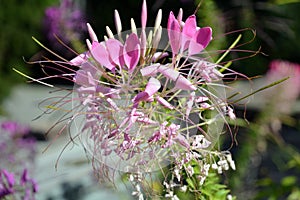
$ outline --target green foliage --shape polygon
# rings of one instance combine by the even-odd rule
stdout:
[[[284,4],[295,3],[299,3],[300,1],[300,0],[273,0],[270,2],[277,4]]]
[[[259,192],[256,196],[255,199],[264,199],[275,200],[285,198],[288,200],[295,200],[300,198],[300,188],[297,184],[297,180],[298,181],[296,176],[286,176],[281,179],[280,183],[278,183],[269,178],[266,178],[262,179],[257,182],[258,186],[261,188]]]
[[[220,175],[215,172],[210,172],[208,176],[201,189],[201,190],[203,194],[201,198],[201,199],[212,200],[223,200],[227,199],[228,194],[229,196],[230,191],[227,187],[226,185],[220,183]],[[234,197],[233,199],[235,199]]]
[[[220,50],[226,48],[227,42],[226,44],[226,39],[223,34],[224,34],[225,30],[225,24],[223,21],[222,14],[220,10],[217,6],[214,0],[205,0],[201,2],[201,0],[196,0],[194,5],[198,5],[200,6],[198,11],[196,14],[199,19],[199,24],[197,24],[201,27],[209,26],[212,28],[213,32],[213,39],[206,49],[208,52],[211,51]]]
[[[228,185],[224,184],[221,178],[222,176],[218,174],[216,170],[210,169],[203,184],[201,184],[201,177],[205,176],[205,173],[202,165],[201,167],[198,162],[194,161],[189,162],[191,163],[185,164],[185,168],[187,169],[189,165],[191,165],[193,169],[193,176],[189,175],[185,170],[182,175],[182,180],[187,183],[186,184],[188,189],[184,192],[180,190],[178,190],[176,194],[177,194],[180,199],[187,199],[208,200],[224,200],[228,199],[228,195],[230,195],[230,189],[226,186]],[[236,199],[233,196],[232,199]]]
[[[190,189],[190,190],[185,192],[179,191],[177,192],[177,196],[181,199],[187,199],[208,200],[224,200],[228,199],[228,195],[230,195],[230,191],[226,185],[221,183],[222,182],[220,179],[220,174],[218,174],[214,171],[210,171],[203,185],[199,185],[199,180],[196,178],[197,174],[195,169],[195,176],[190,177],[185,179]],[[233,200],[236,197],[232,197]]]
[[[0,21],[1,25],[0,38],[0,77],[1,75],[0,84],[0,101],[8,93],[10,86],[22,81],[24,80],[14,73],[12,69],[14,67],[26,66],[22,58],[23,57],[27,60],[38,51],[38,47],[31,39],[32,36],[42,36],[42,22],[45,8],[58,2],[58,0],[45,0],[41,1],[37,0],[26,0],[22,1],[16,0],[0,0]],[[28,70],[22,69],[22,71],[28,73]]]
[[[250,122],[250,126],[244,126],[240,123],[238,124],[248,129],[241,130],[237,139],[239,143],[236,153],[235,158],[237,165],[237,170],[229,175],[231,180],[230,188],[234,194],[238,195],[238,198],[255,199],[300,199],[300,194],[299,182],[297,175],[299,172],[300,163],[299,159],[300,153],[293,145],[284,141],[280,133],[272,131],[269,127],[272,119],[275,115],[272,107],[266,107],[257,117],[254,122]],[[273,111],[273,115],[269,114]],[[252,191],[248,191],[250,187]]]

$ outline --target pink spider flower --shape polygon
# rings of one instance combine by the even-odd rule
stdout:
[[[173,55],[173,57],[179,53],[183,53],[188,48],[188,56],[194,55],[200,52],[207,47],[212,38],[212,29],[209,27],[202,27],[204,28],[197,27],[196,16],[194,15],[189,16],[185,22],[185,23],[181,21],[181,17],[175,18],[173,12],[170,12],[168,22],[168,26],[167,26],[170,43]]]
[[[127,32],[122,36],[122,25],[118,11],[115,11],[115,20],[117,35],[113,35],[109,27],[107,27],[107,36],[104,41],[99,41],[90,24],[86,25],[91,39],[87,41],[88,51],[79,55],[70,61],[70,64],[79,67],[73,79],[77,86],[76,91],[79,97],[74,105],[79,109],[80,132],[86,132],[90,136],[82,139],[84,145],[96,159],[105,163],[106,158],[112,157],[116,160],[111,167],[124,171],[122,162],[134,166],[139,165],[139,170],[147,170],[148,166],[152,167],[166,159],[166,154],[158,150],[154,151],[158,146],[166,151],[179,151],[188,152],[195,148],[200,151],[211,146],[210,136],[201,126],[214,123],[219,115],[232,114],[228,112],[228,107],[223,97],[219,97],[207,88],[202,88],[202,85],[216,84],[224,75],[218,71],[218,65],[209,62],[204,59],[195,57],[199,53],[204,50],[212,39],[212,31],[210,27],[198,28],[195,15],[191,15],[184,23],[182,19],[182,9],[177,16],[177,20],[171,11],[165,31],[160,25],[162,15],[160,10],[157,16],[154,28],[147,31],[146,25],[147,21],[147,10],[146,1],[144,0],[142,8],[141,21],[141,29],[137,29],[134,20],[131,21],[132,27],[132,32]],[[165,47],[159,46],[162,40],[169,41],[173,58],[171,63],[159,63],[160,59],[168,57],[169,53],[164,51]],[[213,110],[217,106],[216,102],[220,102],[225,109],[220,108],[216,109],[220,113],[208,120],[203,117],[202,112],[208,110]],[[181,64],[180,58],[190,58],[188,65]],[[187,74],[180,69],[187,66],[191,69]],[[194,134],[204,137],[201,141]],[[86,134],[80,134],[80,137],[86,137]],[[162,38],[165,34],[169,38]],[[160,158],[153,161],[153,157]],[[85,120],[83,124],[81,116]],[[130,170],[136,170],[133,166]],[[199,141],[196,145],[194,140]]]
[[[212,151],[226,120],[225,115],[235,120],[234,110],[227,104],[225,95],[220,91],[225,87],[222,83],[222,79],[225,75],[221,73],[222,66],[200,56],[212,39],[212,29],[208,27],[198,27],[195,14],[182,21],[183,11],[179,11],[177,18],[170,11],[165,30],[161,25],[163,11],[159,10],[153,27],[147,27],[147,9],[146,0],[143,0],[141,16],[141,28],[136,28],[135,20],[131,19],[131,31],[123,32],[119,12],[115,10],[115,17],[116,35],[106,26],[106,34],[103,41],[99,40],[91,25],[87,23],[87,28],[90,38],[86,40],[87,51],[79,54],[67,63],[79,68],[70,75],[75,85],[72,100],[74,114],[67,122],[74,124],[78,132],[75,137],[80,139],[84,148],[92,158],[94,167],[99,176],[110,174],[109,170],[119,170],[134,174],[147,173],[161,168],[173,162],[177,171],[171,172],[179,179],[179,170],[184,170],[192,176],[194,175],[192,167],[196,162],[201,170],[202,183],[205,179],[211,162],[211,156],[224,160],[222,152]],[[137,191],[133,193],[140,195],[141,189],[136,185]],[[23,181],[27,179],[24,171]]]
[[[90,47],[90,51],[95,60],[103,66],[112,71],[114,71],[117,65],[118,67],[124,68],[126,64],[126,66],[128,71],[132,72],[138,63],[140,56],[140,42],[138,37],[135,33],[131,33],[126,40],[124,45],[119,41],[115,39],[108,39],[107,41],[99,43],[95,41],[93,43],[91,49]]]

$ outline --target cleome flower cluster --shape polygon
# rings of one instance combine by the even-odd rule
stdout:
[[[148,173],[162,168],[172,163],[174,167],[172,173],[180,187],[183,186],[182,180],[183,176],[195,176],[202,185],[210,168],[220,173],[230,168],[236,168],[229,152],[221,152],[214,148],[227,118],[236,119],[233,110],[227,102],[222,79],[226,74],[221,73],[222,66],[212,62],[210,56],[205,50],[212,39],[212,28],[197,26],[196,15],[191,15],[184,22],[182,8],[176,16],[170,12],[166,29],[161,27],[162,11],[158,11],[154,27],[146,27],[147,21],[147,6],[145,0],[142,7],[141,22],[141,28],[136,28],[135,20],[131,19],[131,31],[123,31],[119,13],[115,10],[115,22],[117,33],[113,34],[110,28],[106,27],[107,35],[100,41],[89,23],[87,27],[90,37],[87,41],[88,51],[80,54],[68,63],[79,68],[72,77],[75,84],[73,93],[74,123],[77,129],[79,137],[84,147],[92,158],[96,173],[105,175],[110,170],[117,170],[132,174],[130,179],[138,189],[132,194],[141,195],[139,174]],[[172,197],[174,184],[164,182],[167,192],[166,197]],[[195,171],[195,167],[200,170]]]

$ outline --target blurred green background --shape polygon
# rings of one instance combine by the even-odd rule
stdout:
[[[239,49],[250,51],[233,52],[225,59],[234,61],[231,68],[250,77],[263,75],[267,72],[270,61],[277,59],[287,60],[296,63],[300,63],[300,22],[300,2],[296,0],[210,0],[204,0],[197,13],[199,26],[212,26],[214,39],[208,48],[208,51],[217,50],[226,50],[241,32],[242,36],[240,44],[246,44]],[[274,138],[247,127],[241,129],[241,136],[239,145],[234,148],[234,155],[237,163],[243,163],[237,173],[233,173],[224,178],[224,182],[229,183],[233,194],[239,196],[239,192],[245,194],[242,199],[300,199],[299,177],[299,156],[297,147],[300,143],[285,143],[290,150],[284,151],[285,147],[279,146]],[[56,0],[0,0],[0,101],[4,100],[15,85],[24,84],[25,79],[11,69],[15,68],[34,77],[42,77],[43,73],[34,66],[28,64],[24,61],[35,61],[41,59],[45,51],[31,39],[32,35],[55,52],[67,58],[74,56],[65,48],[58,47],[48,38],[49,31],[45,25],[45,10],[51,6],[59,6],[60,1]],[[134,18],[139,28],[141,0],[112,0],[108,1],[100,0],[74,0],[73,2],[83,13],[82,22],[89,22],[101,40],[105,32],[105,26],[109,26],[115,33],[113,14],[115,9],[119,11],[123,25],[123,30],[130,29],[130,18]],[[162,26],[165,28],[169,11],[177,12],[181,6],[184,10],[184,19],[195,11],[200,0],[148,0],[148,25],[153,25],[158,9],[163,8],[163,16]],[[282,120],[283,126],[280,133],[293,133],[291,141],[299,141],[299,113],[294,113],[289,116],[294,123],[286,123]],[[85,47],[84,40],[88,35],[83,29],[76,40],[70,32],[66,31],[62,36],[71,39],[65,43],[79,51],[83,51]],[[258,110],[253,110],[247,118],[257,125],[262,127],[270,125],[268,120],[262,120]],[[265,145],[269,145],[271,149],[266,149],[261,155],[254,145],[259,140],[265,141]],[[270,178],[268,173],[261,173],[260,169],[273,171],[282,174],[274,179]],[[259,165],[255,166],[249,164],[251,159],[260,159]],[[277,152],[278,157],[267,157],[267,153]],[[248,178],[250,170],[257,170],[252,177]],[[251,56],[258,50],[264,53]],[[239,33],[228,34],[239,29]],[[254,187],[249,193],[244,191]],[[268,164],[262,166],[264,162]],[[242,113],[240,117],[244,118]]]

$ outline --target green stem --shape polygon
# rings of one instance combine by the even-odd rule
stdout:
[[[280,80],[274,82],[268,85],[256,90],[249,94],[236,100],[232,102],[233,104],[245,99],[259,92],[274,86],[283,82],[287,80],[288,78],[289,80],[289,77],[285,77],[287,78],[284,78]]]

